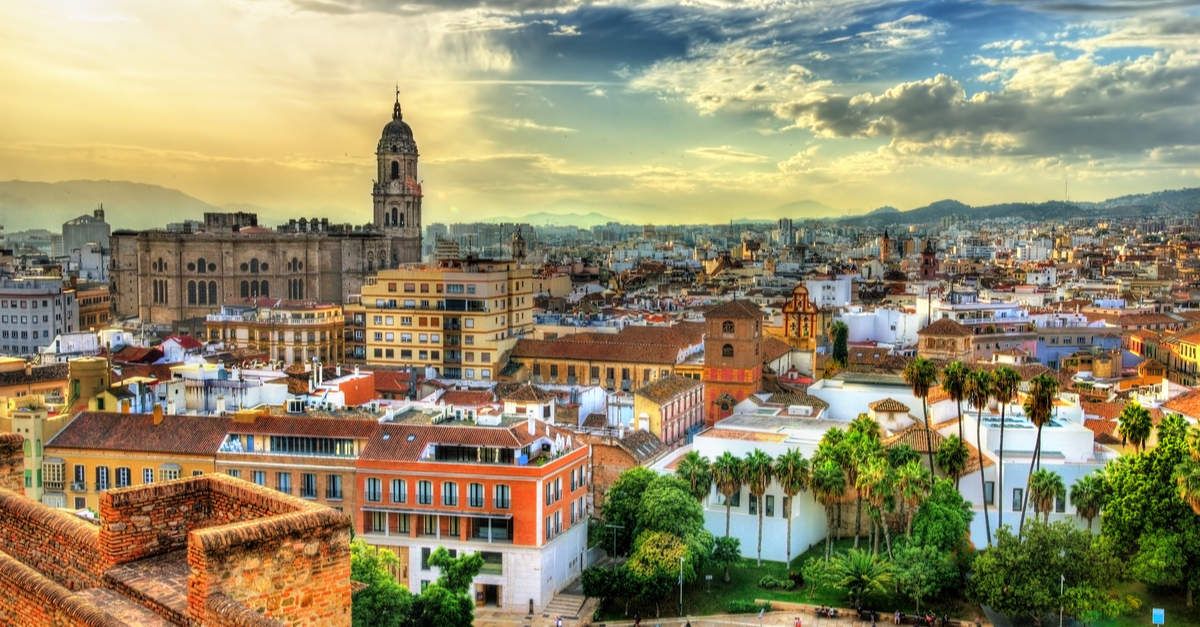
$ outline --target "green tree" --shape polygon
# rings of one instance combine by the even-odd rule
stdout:
[[[920,613],[922,599],[936,597],[942,589],[945,582],[953,576],[955,569],[947,554],[940,551],[935,546],[919,544],[907,544],[898,549],[897,558],[894,562],[896,584],[899,590],[911,597],[916,602],[916,613]]]
[[[400,627],[408,622],[412,612],[413,596],[406,587],[398,583],[393,572],[400,563],[395,554],[389,550],[378,550],[359,537],[351,542],[351,579],[369,586],[353,595],[352,604],[352,627]]]
[[[640,509],[634,531],[634,538],[640,537],[645,532],[665,532],[686,539],[704,530],[703,507],[691,497],[688,485],[679,480],[669,476],[658,476],[644,491],[640,503]]]
[[[1151,434],[1153,426],[1149,411],[1135,401],[1130,401],[1123,409],[1118,418],[1118,425],[1117,432],[1122,438],[1123,445],[1127,442],[1133,445],[1135,449],[1145,450],[1145,445]]]
[[[643,590],[640,596],[653,600],[656,607],[656,616],[661,616],[659,604],[671,590],[677,578],[681,576],[684,583],[689,584],[695,580],[698,567],[697,560],[702,558],[693,553],[688,545],[679,537],[669,533],[657,532],[648,532],[639,536],[627,566]]]
[[[912,461],[920,461],[920,455],[918,451],[906,443],[898,443],[887,448],[886,452],[889,463],[893,468],[898,469],[906,465]]]
[[[1037,429],[1034,454],[1031,459],[1029,474],[1023,496],[1020,521],[1018,531],[1018,538],[1023,534],[1025,516],[1029,499],[1030,486],[1029,482],[1032,478],[1035,466],[1040,467],[1041,438],[1044,425],[1049,423],[1053,412],[1053,402],[1057,398],[1059,389],[1058,381],[1045,372],[1034,377],[1029,384],[1029,391],[1023,408],[1028,419],[1034,424]]]
[[[1186,439],[1190,428],[1189,424],[1180,414],[1166,414],[1160,421],[1158,428],[1159,439],[1172,438]]]
[[[477,552],[453,558],[444,547],[439,547],[429,557],[428,564],[440,570],[440,577],[420,595],[419,602],[421,613],[419,624],[423,627],[469,627],[473,622],[475,602],[469,592],[472,582],[484,565],[483,556]]]
[[[960,361],[954,361],[944,368],[942,374],[942,388],[946,393],[956,404],[958,418],[959,438],[965,440],[962,413],[962,401],[967,399],[966,388],[967,375],[972,371]]]
[[[841,499],[845,493],[847,483],[845,473],[835,460],[827,457],[817,456],[814,460],[811,488],[815,500],[825,508],[827,528],[825,554],[825,559],[829,561],[832,551],[832,543],[834,531],[834,508],[839,506]]]
[[[711,560],[714,564],[721,566],[724,574],[723,579],[727,584],[730,580],[729,570],[730,566],[739,562],[741,558],[740,547],[740,540],[736,538],[726,536],[715,539],[713,552]]]
[[[893,471],[884,456],[873,456],[864,466],[860,472],[858,479],[858,488],[860,493],[867,501],[869,506],[872,525],[875,530],[873,552],[879,554],[879,530],[883,532],[889,557],[892,555],[890,532],[884,517],[886,512],[894,498],[895,492],[895,484]]]
[[[848,363],[848,326],[843,322],[839,320],[833,322],[830,327],[830,333],[833,345],[831,359],[839,365],[845,367]]]
[[[848,596],[856,609],[860,609],[868,596],[886,594],[888,586],[892,583],[893,579],[890,563],[869,551],[852,548],[843,553],[839,553],[831,562],[831,571],[836,585],[846,590]]]
[[[621,565],[616,567],[608,568],[597,566],[590,567],[583,572],[581,578],[581,585],[585,596],[607,600],[624,600],[624,614],[629,615],[629,602],[638,597],[640,593],[640,589],[635,578],[625,566]]]
[[[970,452],[966,444],[955,435],[951,435],[942,441],[935,456],[935,460],[940,470],[955,483],[955,489],[958,489],[961,477],[965,472],[969,459]]]
[[[1079,478],[1072,486],[1070,492],[1070,502],[1076,509],[1077,515],[1087,521],[1088,530],[1091,531],[1093,519],[1099,516],[1106,497],[1105,490],[1104,474],[1100,470]]]
[[[993,396],[1000,408],[999,446],[998,447],[997,494],[1004,495],[1004,440],[1006,425],[1006,409],[1016,398],[1022,379],[1019,373],[1009,365],[1002,365],[993,372]],[[998,526],[1003,526],[1003,506],[997,506]]]
[[[688,484],[690,492],[695,499],[702,503],[709,493],[712,485],[713,478],[711,465],[707,457],[701,456],[698,452],[693,450],[684,455],[679,461],[674,475]]]
[[[932,488],[933,478],[928,469],[921,465],[919,459],[913,459],[896,471],[896,485],[906,523],[906,537],[912,537],[912,522],[917,510],[925,500]]]
[[[965,390],[968,398],[977,411],[977,433],[976,442],[979,462],[981,487],[981,495],[986,494],[986,478],[983,470],[984,466],[981,430],[983,409],[987,406],[994,393],[994,388],[992,376],[988,371],[980,369],[972,372],[968,375],[965,384]],[[987,499],[981,499],[983,505],[986,536],[989,547],[991,545],[992,537]]]
[[[739,493],[744,482],[744,464],[741,458],[734,456],[730,451],[724,451],[712,465],[713,479],[719,492],[724,499],[726,508],[726,523],[725,536],[729,537],[732,498]]]
[[[1035,519],[1026,528],[1024,542],[1005,527],[997,531],[996,544],[985,551],[975,560],[968,590],[971,600],[1011,616],[1023,616],[1037,624],[1044,615],[1054,612],[1069,598],[1091,597],[1097,592],[1110,595],[1122,572],[1121,562],[1104,541],[1094,540],[1090,533],[1072,524],[1062,521],[1047,525]],[[1060,576],[1065,583],[1065,593],[1060,597]],[[1094,609],[1075,606],[1074,611],[1081,614],[1083,609]]]
[[[601,516],[605,524],[598,534],[601,546],[605,548],[614,547],[616,555],[629,555],[634,539],[641,507],[641,500],[646,488],[659,476],[655,472],[640,466],[624,471],[606,493],[601,509]],[[608,527],[613,524],[619,527]]]
[[[792,448],[780,454],[775,463],[775,477],[786,497],[786,505],[781,509],[787,522],[786,555],[785,563],[791,564],[791,555],[792,509],[795,497],[801,492],[809,489],[812,477],[812,469],[809,460],[805,459],[802,453],[799,449]]]
[[[745,462],[746,481],[750,492],[755,500],[758,519],[757,552],[758,566],[761,566],[761,553],[762,527],[764,512],[763,496],[771,484],[774,474],[773,459],[757,448],[746,455]]]
[[[929,469],[931,473],[935,473],[934,458],[934,453],[931,434],[932,430],[929,418],[927,399],[931,387],[937,384],[937,368],[933,362],[922,356],[918,357],[908,362],[903,371],[903,378],[906,384],[910,386],[914,395],[922,400],[923,415],[926,433]]]
[[[953,552],[963,543],[969,541],[968,531],[974,515],[971,506],[953,486],[952,481],[945,479],[936,479],[930,494],[914,517],[912,535],[924,544],[936,546],[940,552]]]
[[[1034,503],[1036,512],[1043,514],[1043,524],[1048,524],[1048,516],[1055,508],[1055,504],[1057,499],[1066,497],[1066,489],[1062,477],[1057,472],[1044,469],[1039,469],[1034,473],[1029,482],[1030,498]]]
[[[808,598],[812,598],[817,591],[821,588],[831,584],[834,580],[833,564],[825,559],[811,558],[806,561],[802,567],[801,572],[808,590]]]

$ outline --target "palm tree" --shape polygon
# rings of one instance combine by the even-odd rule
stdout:
[[[934,461],[934,454],[930,432],[931,428],[928,413],[927,398],[931,387],[937,383],[937,370],[933,362],[922,356],[918,357],[908,362],[903,371],[903,378],[906,384],[910,386],[914,395],[922,400],[923,414],[926,430],[929,469],[931,473],[935,472]]]
[[[848,483],[858,490],[858,477],[862,470],[872,457],[883,454],[882,447],[878,439],[874,439],[860,431],[854,431],[837,447],[842,450],[839,461],[847,475]],[[861,520],[863,497],[860,491],[856,498],[855,548],[857,548],[860,540],[861,532]]]
[[[1053,402],[1057,398],[1059,387],[1058,380],[1043,372],[1030,380],[1028,393],[1024,405],[1024,410],[1027,417],[1037,428],[1034,453],[1031,459],[1030,470],[1022,502],[1021,515],[1018,532],[1019,539],[1023,531],[1023,526],[1029,498],[1030,484],[1036,463],[1040,468],[1040,449],[1042,429],[1051,419],[1053,410]]]
[[[1034,502],[1036,510],[1043,515],[1043,524],[1048,524],[1049,513],[1054,509],[1056,499],[1066,497],[1066,489],[1062,478],[1057,472],[1039,468],[1031,477],[1030,484],[1030,497]]]
[[[777,458],[775,464],[775,476],[782,490],[786,496],[786,506],[781,509],[787,521],[787,547],[786,551],[787,559],[785,563],[791,565],[791,544],[792,518],[791,514],[792,504],[797,494],[808,489],[812,479],[812,468],[809,460],[805,459],[800,449],[789,449]]]
[[[878,555],[878,532],[881,528],[885,536],[886,545],[890,559],[892,554],[890,540],[890,532],[884,518],[885,507],[892,501],[895,489],[895,476],[885,457],[875,456],[866,463],[858,478],[858,488],[868,501],[872,523],[877,528],[873,551]]]
[[[712,474],[719,493],[724,497],[727,511],[725,536],[729,537],[732,498],[739,493],[744,482],[744,464],[742,459],[726,450],[712,465]]]
[[[954,480],[956,489],[958,489],[960,478],[964,473],[969,461],[969,449],[966,444],[955,435],[949,435],[938,448],[935,458],[938,466],[946,476]]]
[[[1179,497],[1190,505],[1195,513],[1200,515],[1200,462],[1190,458],[1177,465],[1175,475]]]
[[[755,500],[758,519],[757,554],[758,566],[761,566],[761,553],[762,527],[764,512],[763,496],[770,485],[774,475],[773,459],[758,448],[747,454],[745,460],[745,479],[749,489]]]
[[[906,465],[911,461],[920,461],[920,455],[918,451],[906,443],[899,443],[891,446],[886,449],[886,454],[890,464],[895,468],[898,469]]]
[[[707,457],[702,456],[695,450],[689,452],[679,460],[675,473],[678,478],[688,483],[690,492],[701,504],[708,495],[713,482],[712,467]]]
[[[981,427],[982,421],[982,411],[987,405],[993,394],[993,382],[991,374],[987,371],[981,369],[970,372],[965,383],[965,390],[969,400],[977,409],[977,425],[976,443],[979,461],[979,472],[981,484],[981,500],[983,504],[986,536],[989,546],[992,544],[989,512],[986,496],[986,479],[984,471],[983,448]]]
[[[1172,438],[1185,442],[1189,434],[1190,425],[1180,414],[1167,414],[1162,417],[1157,428],[1158,439],[1159,443]]]
[[[1072,486],[1070,490],[1070,503],[1075,507],[1077,515],[1086,520],[1090,533],[1093,519],[1098,516],[1104,504],[1106,497],[1106,487],[1103,474],[1099,472],[1094,472],[1078,479]]]
[[[1122,437],[1122,444],[1129,443],[1133,445],[1136,451],[1139,447],[1144,451],[1146,442],[1149,438],[1153,426],[1149,411],[1135,401],[1130,401],[1123,409],[1118,419],[1119,423],[1117,431]]]
[[[845,589],[856,609],[861,610],[864,599],[869,594],[885,594],[892,581],[890,564],[871,552],[852,549],[838,555],[832,566],[832,572],[837,586]]]
[[[958,416],[959,438],[964,439],[962,415],[962,401],[967,398],[966,391],[966,379],[971,370],[960,361],[954,361],[945,368],[942,373],[942,388],[952,400],[956,402]]]
[[[1003,508],[1002,503],[1004,492],[1003,480],[1004,476],[1004,444],[1006,408],[1016,397],[1022,379],[1019,373],[1012,367],[1004,365],[997,368],[993,373],[993,397],[1000,407],[1000,419],[997,479],[997,493],[1002,501],[997,505],[998,517],[998,528],[1003,526]]]
[[[932,476],[927,469],[917,460],[913,460],[898,469],[896,473],[896,487],[902,504],[907,507],[906,518],[906,536],[911,538],[912,526],[912,521],[918,507],[926,499],[932,488]]]
[[[833,508],[840,506],[840,500],[844,496],[846,488],[846,477],[841,467],[831,458],[818,455],[814,456],[812,472],[811,489],[815,500],[819,502],[826,510],[827,530],[825,558],[828,562],[832,551],[833,523]]]
[[[847,428],[848,436],[857,433],[869,439],[878,440],[881,438],[881,429],[878,422],[865,413],[860,413],[855,419],[850,422]]]

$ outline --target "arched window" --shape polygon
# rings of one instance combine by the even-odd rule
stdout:
[[[209,304],[208,302],[207,295],[206,282],[201,281],[199,282],[198,297],[197,302],[201,305],[205,305]]]
[[[391,215],[386,212],[385,211],[384,220],[384,225],[385,227],[390,226],[390,216]]]
[[[734,333],[735,329],[734,322],[732,321],[724,321],[722,324],[722,333]]]
[[[244,280],[240,284],[240,294],[242,298],[250,298],[250,293],[249,282]]]
[[[200,258],[197,262],[197,269],[198,273],[206,273],[207,269],[207,264],[205,258]]]
[[[398,225],[398,211],[397,207],[393,206],[391,212],[391,217],[392,225]]]
[[[259,261],[255,258],[253,258],[250,263],[250,273],[259,273]]]
[[[164,305],[169,304],[168,284],[166,280],[162,280],[162,286],[161,290],[162,294],[162,301]]]
[[[264,297],[269,297],[269,281],[263,280],[260,284],[260,295]]]
[[[398,161],[393,160],[391,164],[391,178],[394,180],[400,178],[400,169]]]
[[[404,227],[405,225],[405,215],[402,213],[399,214],[399,219],[398,226],[400,227]]]
[[[217,291],[217,285],[216,281],[210,281],[208,284],[209,305],[214,305],[218,304]]]
[[[187,285],[188,301],[188,305],[193,305],[197,304],[196,284],[195,281],[189,281]]]
[[[734,357],[734,350],[732,344],[725,344],[722,348],[722,357]]]

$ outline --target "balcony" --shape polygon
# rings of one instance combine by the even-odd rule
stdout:
[[[65,487],[65,482],[61,481],[44,481],[43,485],[45,489],[50,490],[62,491]]]
[[[98,483],[94,484],[94,488],[96,492],[102,492],[107,490],[111,488],[111,485],[107,482]]]
[[[343,499],[343,493],[341,489],[332,490],[328,488],[325,492],[325,498],[328,500],[335,500],[339,501]]]
[[[78,492],[85,492],[87,489],[87,483],[82,481],[73,481],[70,485],[70,490]]]

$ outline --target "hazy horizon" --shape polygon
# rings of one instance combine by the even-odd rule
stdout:
[[[0,5],[0,32],[8,43],[0,52],[0,181],[124,180],[176,189],[214,206],[245,202],[297,217],[319,209],[357,223],[368,221],[375,144],[391,112],[395,86],[420,150],[426,223],[515,217],[573,200],[602,206],[648,205],[644,223],[721,223],[808,199],[825,205],[836,215],[863,213],[884,205],[908,209],[951,198],[973,205],[1065,199],[1093,201],[1129,194],[1200,185],[1200,9],[1180,0],[1137,6],[1115,0],[948,1],[714,2],[683,6],[667,2],[565,2],[522,0],[390,3],[383,0],[193,0],[161,5],[128,1],[49,1]],[[162,223],[199,216],[150,216]]]

